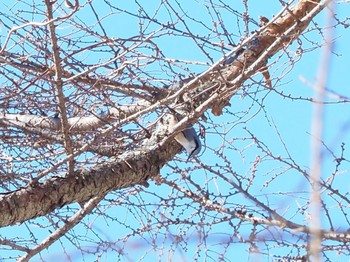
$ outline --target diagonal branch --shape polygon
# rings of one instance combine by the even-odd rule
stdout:
[[[89,169],[75,170],[72,176],[52,177],[43,182],[32,183],[26,187],[0,196],[0,226],[5,226],[47,214],[56,208],[75,202],[84,202],[95,196],[139,184],[150,178],[157,176],[161,168],[174,157],[180,147],[171,139],[166,139],[175,135],[163,133],[161,137],[155,136],[132,152],[127,152],[108,162],[97,165]],[[245,80],[255,73],[252,68],[257,69],[263,67],[267,59],[299,36],[314,16],[324,8],[324,4],[316,4],[321,1],[311,1],[301,0],[293,9],[265,27],[245,46],[245,50],[230,63],[223,65],[218,63],[200,76],[177,86],[172,94],[145,109],[135,113],[135,117],[139,116],[146,112],[150,112],[167,102],[177,99],[178,103],[185,102],[194,114],[182,121],[194,122],[205,110],[211,107],[214,114],[219,115],[229,99]],[[249,75],[244,69],[251,67]],[[179,122],[179,126],[186,123]],[[158,143],[161,138],[163,143]],[[303,20],[306,15],[308,19]],[[258,63],[254,64],[259,59]]]
[[[75,226],[88,214],[96,207],[105,196],[106,195],[99,195],[101,196],[96,196],[94,197],[90,200],[79,210],[72,216],[70,217],[64,225],[52,233],[38,245],[32,249],[28,251],[29,250],[26,250],[27,254],[18,259],[17,261],[24,262],[29,261],[30,257],[31,258],[54,243],[58,239],[64,235],[71,229]]]
[[[210,99],[216,93],[220,93],[220,99],[216,99],[211,105],[212,113],[217,116],[222,115],[222,110],[228,103],[233,94],[240,88],[243,82],[258,71],[266,71],[266,63],[268,59],[286,46],[292,43],[307,27],[311,21],[320,11],[324,9],[328,1],[321,3],[317,1],[301,0],[290,10],[286,7],[279,17],[268,23],[242,44],[243,48],[236,48],[237,53],[232,60],[230,56],[228,59],[223,58],[206,71],[194,78],[186,81],[179,85],[174,85],[173,88],[180,97],[179,102],[184,102],[190,105],[191,108],[198,106],[204,99]],[[229,55],[234,53],[230,51]]]
[[[145,150],[141,148],[137,150],[120,155],[117,160],[97,165],[89,169],[81,169],[74,172],[74,175],[58,176],[51,177],[43,182],[38,182],[30,184],[28,186],[12,192],[0,195],[0,227],[7,226],[46,214],[55,209],[71,203],[80,202],[85,202],[96,196],[120,189],[144,183],[147,179],[158,176],[162,166],[172,159],[180,147],[174,142],[174,146],[162,147],[155,146]],[[157,144],[154,140],[149,144]]]
[[[166,184],[174,188],[193,200],[202,206],[208,209],[228,215],[232,219],[238,218],[244,221],[250,222],[253,224],[257,224],[269,226],[273,226],[281,228],[284,230],[289,230],[293,235],[297,232],[302,232],[308,234],[312,234],[312,229],[309,227],[301,224],[295,223],[291,221],[286,219],[271,209],[261,202],[257,200],[252,196],[247,193],[243,194],[264,210],[271,214],[275,216],[274,218],[269,217],[267,218],[262,217],[254,216],[245,212],[230,209],[225,207],[220,204],[211,200],[205,196],[205,194],[200,195],[193,192],[185,189],[181,187],[176,183],[162,178],[158,178],[157,182],[161,182]],[[321,236],[327,239],[348,243],[350,239],[350,234],[346,232],[347,233],[341,233],[337,232],[324,230],[320,230]],[[238,190],[242,192],[244,190],[240,189]]]

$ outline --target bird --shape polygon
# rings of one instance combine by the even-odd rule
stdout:
[[[201,142],[195,130],[191,124],[190,124],[186,126],[187,127],[175,136],[175,140],[184,147],[188,155],[187,161],[192,157],[195,155],[199,154],[201,150]],[[175,126],[179,121],[179,116],[175,116],[180,114],[177,113],[176,115],[172,114],[171,115],[169,122],[169,128],[171,132]]]

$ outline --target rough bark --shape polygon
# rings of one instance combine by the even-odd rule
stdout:
[[[143,184],[148,179],[159,175],[160,168],[174,156],[179,147],[176,143],[174,147],[166,148],[155,147],[149,150],[144,150],[123,155],[112,161],[87,169],[77,170],[73,176],[68,175],[59,177],[54,176],[42,182],[34,181],[28,186],[20,189],[0,196],[0,227],[22,222],[35,217],[47,214],[55,209],[74,202],[81,203],[87,201],[93,197],[101,195],[117,189],[121,189],[139,184]]]
[[[222,110],[228,103],[233,94],[240,88],[243,82],[253,75],[260,71],[265,77],[267,86],[271,88],[271,83],[268,71],[266,67],[267,60],[279,51],[293,42],[307,27],[312,18],[325,6],[321,4],[315,10],[314,14],[307,16],[320,1],[301,0],[292,8],[286,7],[284,13],[274,21],[269,22],[267,18],[261,16],[262,27],[253,38],[236,50],[238,52],[233,56],[221,61],[208,70],[197,77],[186,81],[188,83],[181,85],[176,85],[174,89],[178,92],[182,90],[182,95],[183,101],[190,105],[189,108],[196,108],[204,101],[208,102],[209,97],[212,100],[209,107],[214,115],[218,116],[222,114]]]
[[[52,177],[42,182],[36,181],[21,189],[0,196],[0,226],[13,225],[48,213],[55,209],[74,202],[84,202],[95,196],[115,190],[133,186],[142,183],[148,179],[158,175],[161,167],[173,158],[180,148],[171,138],[175,135],[167,137],[167,133],[160,137],[154,136],[149,142],[148,146],[146,145],[133,152],[126,152],[103,164],[99,164],[91,168],[75,171],[73,175],[64,175],[60,177]],[[220,115],[224,106],[228,103],[229,99],[240,87],[243,82],[258,71],[264,69],[267,59],[297,38],[307,26],[313,16],[320,12],[324,6],[320,6],[308,19],[304,19],[320,1],[311,1],[303,0],[289,10],[285,10],[284,14],[275,21],[264,26],[258,34],[243,46],[244,50],[231,61],[223,64],[224,59],[202,74],[197,77],[183,82],[170,88],[170,93],[158,103],[160,104],[173,96],[182,95],[182,100],[193,114],[189,120],[193,122],[206,110],[210,107],[215,115]],[[187,118],[180,122],[177,131],[186,124]]]

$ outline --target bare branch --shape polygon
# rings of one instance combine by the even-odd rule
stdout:
[[[106,195],[102,195],[100,196],[96,196],[92,198],[82,206],[83,207],[72,216],[70,217],[66,223],[51,234],[38,245],[34,248],[30,250],[26,250],[27,254],[17,260],[23,262],[27,261],[34,256],[51,245],[61,237],[65,235],[68,231],[78,224],[81,220],[93,210],[105,196]]]

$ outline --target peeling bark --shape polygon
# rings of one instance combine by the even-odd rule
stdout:
[[[286,46],[292,43],[308,26],[310,20],[303,20],[320,1],[302,0],[292,8],[287,7],[284,13],[274,21],[269,23],[267,18],[263,17],[259,18],[263,21],[263,26],[256,36],[239,50],[233,59],[229,58],[225,60],[223,64],[215,65],[204,74],[194,79],[187,80],[183,85],[176,85],[174,90],[185,89],[191,89],[183,95],[183,101],[191,104],[190,108],[194,108],[215,94],[219,94],[220,98],[213,101],[210,107],[213,114],[217,116],[222,115],[222,110],[228,103],[233,94],[240,88],[243,82],[258,71],[262,71],[268,86],[271,85],[266,65],[268,59]],[[263,52],[270,49],[264,56],[259,63],[255,65],[255,70],[246,70],[256,62]],[[276,41],[280,41],[278,45],[272,46]]]
[[[172,159],[179,150],[179,145],[170,139],[164,141],[160,145],[155,135],[151,140],[148,147],[141,148],[137,151],[125,153],[106,163],[97,165],[89,169],[76,170],[72,176],[52,177],[42,182],[34,182],[16,191],[0,195],[0,223],[1,227],[23,222],[29,219],[48,214],[55,209],[74,202],[84,202],[95,196],[142,183],[148,179],[157,176],[162,166]],[[253,74],[266,66],[267,59],[292,42],[308,25],[307,21],[300,22],[320,1],[312,1],[302,0],[296,6],[272,23],[268,24],[244,47],[244,51],[229,63],[215,66],[197,78],[191,79],[179,85],[174,85],[171,90],[173,94],[177,92],[182,95],[182,100],[188,103],[188,107],[192,110],[201,106],[200,113],[211,107],[215,115],[222,115],[222,110],[227,104],[232,95],[240,88],[241,84]],[[257,70],[248,73],[244,70],[253,65],[262,53],[269,48],[280,38],[282,39],[280,44],[270,50],[262,60],[255,66]],[[9,115],[5,115],[0,120],[0,124],[4,125],[8,121],[21,121],[15,118],[8,120]],[[296,24],[299,25],[287,35],[284,34]],[[80,125],[71,123],[71,127],[76,126],[77,130]],[[208,104],[203,105],[203,103],[210,98]],[[39,119],[35,119],[36,123],[40,123]],[[197,113],[193,116],[198,118]]]

